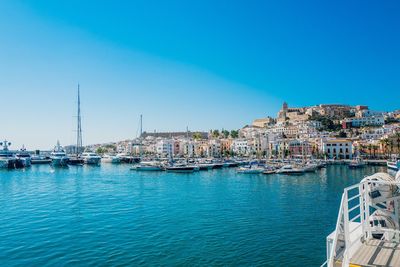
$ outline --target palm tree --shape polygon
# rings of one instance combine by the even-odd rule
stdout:
[[[392,139],[390,139],[389,142],[390,152],[390,156],[392,156],[393,152],[393,148],[394,144]]]
[[[396,137],[397,147],[397,153],[399,157],[400,155],[400,132],[396,132],[395,137]]]
[[[372,154],[372,148],[373,148],[372,144],[369,144],[368,147],[369,154],[369,158],[371,158]]]
[[[381,139],[380,142],[383,148],[383,152],[386,157],[387,155],[387,148],[389,143],[389,139],[387,138],[383,138],[385,139]]]
[[[372,146],[374,158],[376,158],[376,151],[378,148],[378,146],[376,145],[374,145]]]

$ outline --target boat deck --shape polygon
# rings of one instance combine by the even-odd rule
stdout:
[[[385,242],[378,240],[369,240],[369,241],[362,244],[362,245],[350,260],[351,264],[350,266],[386,266],[390,267],[400,266],[400,243]]]

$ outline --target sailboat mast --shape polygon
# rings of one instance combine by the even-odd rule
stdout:
[[[80,101],[80,86],[78,83],[78,101],[77,118],[77,137],[76,152],[77,156],[79,155],[82,145],[82,136],[81,119]]]
[[[142,156],[142,135],[143,131],[142,122],[143,117],[141,113],[140,118],[140,129],[139,144],[139,149],[140,159]]]

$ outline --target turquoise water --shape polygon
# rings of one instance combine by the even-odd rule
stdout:
[[[104,165],[100,167],[70,167],[66,169],[53,169],[49,166],[34,166],[28,170],[0,171],[0,266],[118,266],[135,265],[238,266],[318,266],[325,261],[325,237],[334,229],[341,194],[344,187],[356,183],[364,176],[387,168],[369,167],[353,171],[344,166],[330,166],[315,173],[301,176],[272,175],[268,176],[236,174],[233,168],[200,172],[191,174],[157,173],[140,173],[132,171],[125,165]]]

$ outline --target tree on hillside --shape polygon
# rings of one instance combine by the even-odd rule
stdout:
[[[226,130],[222,130],[221,132],[224,138],[228,138],[230,133],[228,133],[230,132]]]
[[[202,139],[202,137],[201,133],[197,132],[193,134],[193,138],[194,140],[198,140]]]
[[[236,130],[231,130],[230,134],[231,138],[238,138],[239,134],[240,133]]]
[[[216,129],[212,131],[212,137],[214,138],[218,138],[220,134],[219,130]]]

